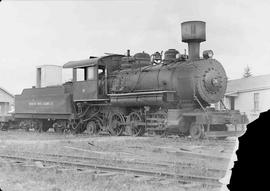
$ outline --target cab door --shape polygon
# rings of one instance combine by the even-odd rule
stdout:
[[[102,65],[100,65],[99,64],[97,73],[98,77],[98,84],[97,82],[98,86],[98,97],[99,99],[103,99],[107,97],[107,74],[106,67]]]

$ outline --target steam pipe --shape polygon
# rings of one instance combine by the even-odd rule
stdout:
[[[195,60],[200,58],[200,42],[188,42],[188,49],[189,59],[191,60]]]

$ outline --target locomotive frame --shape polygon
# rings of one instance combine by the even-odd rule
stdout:
[[[168,107],[177,103],[175,91],[154,90],[150,91],[142,91],[123,93],[116,93],[108,94],[109,90],[102,91],[98,91],[98,84],[108,84],[109,77],[114,71],[118,71],[117,64],[106,67],[111,64],[111,60],[119,62],[126,55],[111,55],[98,58],[66,63],[63,67],[73,69],[73,82],[68,82],[62,86],[30,89],[25,89],[21,95],[16,95],[15,100],[16,108],[14,116],[18,122],[20,120],[19,126],[27,130],[33,127],[38,131],[44,131],[48,130],[48,126],[53,126],[56,132],[71,131],[79,133],[85,130],[90,134],[96,134],[100,131],[106,131],[113,135],[120,135],[125,131],[129,134],[135,136],[140,136],[146,131],[153,131],[158,134],[173,133],[189,135],[196,139],[206,136],[224,137],[237,135],[242,132],[228,132],[225,124],[232,124],[236,125],[245,123],[243,116],[237,111],[228,110],[222,111],[211,110],[204,107],[200,104],[202,108],[187,107],[183,109],[168,109]],[[83,81],[76,81],[76,71],[78,68],[83,69],[85,76]],[[89,80],[86,71],[90,71],[89,67],[93,69],[94,73],[93,78]],[[102,75],[104,76],[99,76],[98,71],[99,68],[103,68]],[[200,103],[195,94],[193,99]],[[185,131],[178,131],[181,127]],[[132,103],[127,106],[127,102]],[[25,113],[26,109],[30,113]],[[58,104],[62,101],[62,105]]]

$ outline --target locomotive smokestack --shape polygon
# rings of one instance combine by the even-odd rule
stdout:
[[[187,21],[189,22],[185,22],[181,23],[182,42],[184,42],[188,43],[188,51],[189,59],[191,60],[195,60],[200,58],[200,43],[206,40],[205,26],[205,22],[201,21]]]

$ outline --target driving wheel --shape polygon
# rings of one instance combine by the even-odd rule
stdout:
[[[123,133],[125,125],[124,127],[123,123],[125,122],[124,116],[120,113],[112,113],[109,118],[109,133],[112,135],[120,136]]]
[[[143,122],[140,115],[136,112],[131,112],[129,116],[131,129],[130,130],[131,135],[134,136],[142,136],[144,134],[145,130],[145,126],[139,123]]]
[[[204,134],[203,128],[204,127],[198,124],[195,124],[195,122],[192,122],[190,128],[189,133],[190,131],[190,137],[191,135],[192,139],[198,139],[202,138]]]

